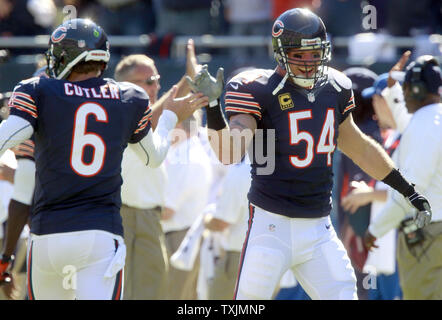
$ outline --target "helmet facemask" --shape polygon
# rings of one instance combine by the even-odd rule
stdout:
[[[323,41],[319,38],[314,39],[302,39],[301,45],[284,45],[281,43],[281,39],[277,39],[278,51],[274,53],[278,63],[288,74],[288,75],[296,85],[308,89],[321,86],[327,80],[328,72],[328,64],[331,58],[330,41]],[[310,60],[303,59],[289,58],[289,51],[292,49],[303,50],[307,51],[318,50],[319,54],[319,58]],[[301,73],[296,75],[289,66],[295,66]]]

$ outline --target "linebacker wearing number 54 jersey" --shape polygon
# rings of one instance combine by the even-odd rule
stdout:
[[[153,133],[150,125],[151,111],[147,94],[138,86],[101,77],[110,57],[108,40],[104,30],[90,20],[74,19],[64,23],[52,33],[47,54],[49,78],[32,78],[21,82],[16,86],[10,99],[11,115],[0,127],[0,154],[34,134],[35,140],[36,182],[31,221],[31,237],[28,250],[28,295],[30,299],[121,299],[125,251],[122,222],[119,211],[121,204],[120,194],[122,154],[128,143],[142,160],[152,166],[158,166],[164,158],[170,144],[168,133],[178,123],[209,101],[201,94],[175,99],[176,87],[164,102],[164,110]],[[3,257],[1,265],[3,273],[9,257]]]
[[[241,73],[228,82],[225,92],[225,107],[229,123],[224,119],[216,93],[222,88],[221,77],[212,78],[204,68],[192,82],[193,90],[207,93],[211,102],[206,109],[208,127],[213,130],[209,142],[223,164],[239,161],[249,144],[254,146],[252,160],[252,182],[248,197],[250,204],[249,228],[243,248],[236,287],[234,295],[235,299],[270,299],[283,274],[290,269],[312,299],[356,299],[356,281],[350,261],[330,222],[333,152],[337,146],[367,173],[378,180],[382,180],[403,194],[419,211],[417,218],[424,224],[428,223],[431,213],[428,201],[416,192],[412,184],[408,183],[394,167],[393,163],[383,149],[359,130],[352,120],[351,111],[355,108],[350,79],[340,72],[326,66],[330,59],[330,44],[326,37],[325,26],[320,18],[307,9],[294,9],[284,12],[274,23],[272,33],[273,48],[278,65],[275,70],[258,69]],[[267,159],[274,157],[275,168],[271,173],[261,169],[267,164],[257,157],[259,145],[266,146],[275,145],[275,154],[270,154],[273,148],[267,148]],[[246,143],[239,143],[235,131],[245,133]],[[263,135],[257,135],[257,130],[263,130]]]

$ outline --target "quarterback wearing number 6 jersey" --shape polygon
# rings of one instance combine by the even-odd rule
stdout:
[[[10,99],[11,115],[0,128],[0,154],[34,134],[35,142],[36,182],[31,221],[31,240],[29,244],[27,257],[28,295],[30,299],[121,299],[123,292],[123,271],[125,256],[122,221],[120,214],[121,161],[124,150],[129,144],[146,165],[158,166],[165,157],[169,146],[168,134],[178,122],[209,101],[200,94],[175,99],[177,89],[176,85],[164,103],[164,109],[155,131],[151,131],[149,99],[145,91],[136,85],[100,77],[109,60],[109,45],[105,31],[90,20],[75,19],[66,22],[57,28],[51,35],[47,54],[49,78],[32,78],[21,82],[16,86]],[[3,255],[2,262],[11,260]]]

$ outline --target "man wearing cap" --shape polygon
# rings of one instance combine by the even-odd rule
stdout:
[[[368,226],[370,217],[370,205],[365,205],[361,206],[353,211],[348,208],[343,206],[343,198],[353,191],[353,183],[369,184],[372,178],[353,162],[351,158],[341,152],[340,159],[333,160],[340,164],[334,167],[335,175],[337,180],[334,186],[335,190],[335,194],[339,196],[335,199],[339,224],[339,235],[347,251],[353,267],[357,281],[357,290],[359,299],[364,300],[368,299],[368,292],[366,287],[364,289],[363,280],[367,275],[363,273],[363,267],[366,260],[368,251],[363,247],[363,237]],[[364,89],[372,86],[378,75],[367,68],[359,67],[353,67],[342,71],[352,82],[352,86],[356,107],[352,114],[354,122],[362,132],[380,144],[382,144],[382,140],[379,127],[377,123],[374,119],[374,112],[371,99],[364,99],[361,94]]]
[[[396,251],[401,285],[404,299],[442,299],[442,257],[440,253],[442,249],[442,116],[441,90],[442,86],[441,70],[436,59],[431,56],[420,56],[408,66],[404,75],[403,94],[406,107],[411,114],[411,118],[402,135],[401,142],[393,158],[400,171],[416,183],[415,188],[421,192],[425,193],[432,204],[433,219],[430,224],[420,229],[411,221],[414,212],[410,212],[406,202],[401,199],[396,192],[392,192],[387,203],[375,220],[371,223],[365,236],[365,243],[368,248],[375,247],[374,241],[385,234],[391,229],[399,226],[398,246]],[[390,77],[388,81],[394,85],[398,86]],[[409,54],[403,56],[404,61]]]
[[[371,279],[368,294],[368,300],[395,300],[400,299],[402,295],[400,287],[395,255],[396,247],[396,230],[392,229],[383,236],[377,240],[379,248],[368,253],[363,268],[363,273],[369,273],[370,277],[366,277],[363,279]],[[389,74],[385,73],[376,77],[373,83],[362,91],[361,95],[366,104],[368,102],[372,105],[374,112],[374,117],[381,132],[382,138],[382,144],[387,153],[391,156],[400,142],[400,133],[396,130],[396,124],[391,112],[383,95],[385,89],[386,91]],[[367,183],[363,181],[351,181],[352,190],[346,196],[342,198],[341,204],[345,210],[350,212],[352,217],[360,215],[361,209],[368,207],[364,212],[368,211],[368,215],[367,228],[370,221],[374,221],[385,204],[387,200],[387,190],[388,186],[381,181],[377,181],[373,179]],[[375,276],[375,280],[371,277]]]

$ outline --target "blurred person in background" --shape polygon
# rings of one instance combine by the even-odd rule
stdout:
[[[165,191],[167,180],[167,174],[164,164],[156,168],[150,168],[143,163],[132,150],[126,149],[123,154],[122,169],[123,182],[121,195],[122,201],[121,213],[125,232],[125,241],[127,249],[124,286],[125,300],[153,300],[166,298],[167,280],[169,265],[164,233],[160,222],[161,214],[165,204]],[[153,128],[156,128],[158,118],[162,112],[164,99],[170,94],[170,90],[158,102],[158,95],[160,88],[160,76],[153,60],[146,55],[134,54],[123,58],[117,65],[115,71],[115,80],[120,81],[126,81],[136,84],[145,90],[149,97],[153,113],[151,121]],[[189,41],[187,48],[187,62],[186,75],[193,77],[197,67],[193,43]],[[179,96],[183,96],[189,91],[186,83],[182,81],[178,84]]]
[[[404,299],[440,300],[442,296],[442,262],[440,253],[442,244],[442,142],[442,127],[441,123],[442,111],[441,95],[442,75],[438,61],[433,56],[425,55],[419,57],[407,66],[406,71],[403,75],[403,98],[392,105],[396,108],[406,107],[411,115],[395,155],[395,160],[400,170],[410,176],[416,184],[416,190],[421,190],[425,192],[432,204],[433,217],[431,223],[420,229],[413,220],[414,210],[410,210],[406,202],[394,192],[390,194],[387,203],[369,227],[364,238],[365,245],[369,249],[377,247],[376,240],[392,229],[399,228],[398,244],[396,252],[399,271],[399,277]],[[394,82],[400,78],[391,73],[390,90],[395,86],[400,91],[400,87]],[[406,52],[402,57],[402,68],[411,53]]]
[[[357,213],[347,211],[342,205],[342,199],[353,189],[352,185],[356,182],[362,182],[369,183],[373,179],[349,158],[345,154],[341,154],[339,166],[335,167],[338,183],[334,186],[337,197],[337,207],[340,237],[348,253],[354,268],[357,280],[358,293],[359,299],[363,300],[367,299],[367,292],[363,287],[362,281],[366,275],[363,272],[363,266],[368,253],[363,246],[363,237],[369,222],[370,216],[370,206],[360,207]],[[366,68],[358,67],[346,69],[343,73],[352,80],[352,86],[354,97],[356,107],[352,114],[355,123],[362,132],[374,139],[375,142],[381,143],[382,139],[378,125],[374,119],[374,111],[371,103],[371,99],[363,99],[361,95],[362,90],[372,86],[377,77],[375,73]]]
[[[122,217],[126,247],[126,257],[124,287],[124,300],[149,300],[164,299],[166,291],[167,273],[169,268],[164,235],[160,224],[161,212],[164,202],[164,190],[167,177],[163,163],[154,169],[145,165],[132,150],[128,148],[123,152],[122,171],[123,183],[121,188],[122,206],[120,212]],[[115,80],[120,81],[127,81],[138,85],[148,93],[151,106],[156,103],[160,87],[159,82],[159,75],[153,60],[145,55],[138,54],[125,57],[117,64],[115,71]],[[156,107],[154,112],[155,120],[155,128],[162,107]]]
[[[168,178],[165,190],[165,205],[161,223],[166,236],[166,245],[169,258],[176,252],[192,224],[203,212],[209,200],[210,187],[212,183],[212,167],[208,156],[197,135],[201,119],[198,119],[199,115],[195,113],[176,127],[171,134],[173,138],[171,147],[165,161],[166,170]],[[171,265],[169,270],[167,294],[166,299],[171,300],[197,300],[197,282],[199,271],[199,259],[196,259],[192,269],[186,272]]]
[[[395,252],[396,248],[396,230],[392,230],[378,240],[379,248],[369,252],[363,267],[364,274],[368,274],[364,278],[369,300],[396,300],[401,299],[402,295],[399,283],[399,277],[396,262]],[[388,154],[394,158],[393,153],[396,149],[400,140],[400,133],[396,131],[396,124],[394,119],[385,99],[382,95],[382,91],[387,87],[388,72],[378,76],[372,87],[367,88],[362,91],[362,97],[365,99],[371,99],[376,119],[381,130],[384,148]],[[370,221],[374,221],[380,211],[387,201],[387,192],[388,186],[381,181],[371,181],[367,183],[363,181],[351,181],[352,190],[342,199],[342,207],[352,215],[359,214],[358,209],[363,206],[370,205]]]
[[[219,237],[220,245],[222,249],[219,257],[215,262],[213,278],[209,280],[208,287],[208,300],[229,300],[233,298],[238,269],[240,261],[240,257],[247,230],[247,222],[249,215],[249,209],[247,195],[251,181],[249,160],[244,158],[241,163],[229,166],[227,173],[223,180],[221,187],[219,196],[215,204],[213,211],[206,214],[204,221],[205,228],[213,232],[219,232]]]

